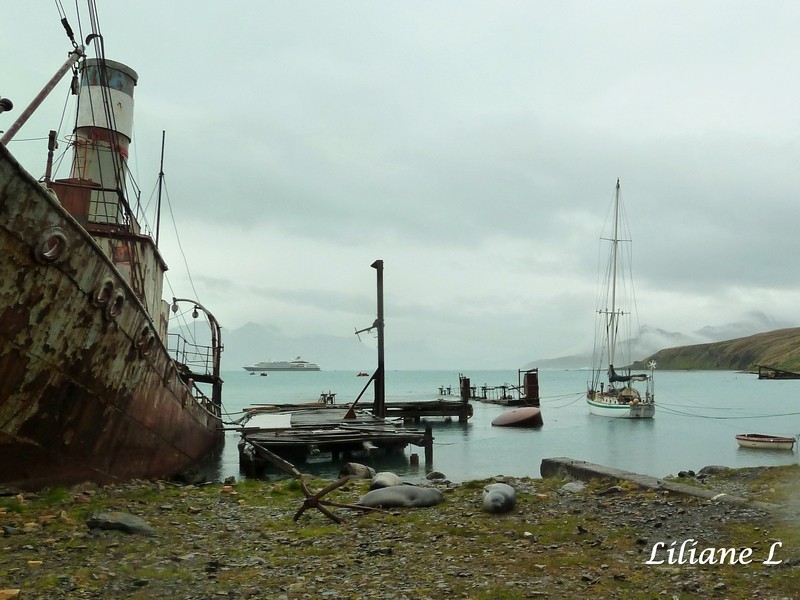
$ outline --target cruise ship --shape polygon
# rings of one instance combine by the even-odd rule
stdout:
[[[316,363],[310,362],[303,360],[299,356],[293,360],[287,361],[264,361],[256,363],[252,365],[243,367],[246,371],[253,372],[286,371],[320,371],[320,366]]]

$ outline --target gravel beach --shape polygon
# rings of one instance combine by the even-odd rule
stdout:
[[[305,500],[296,480],[226,482],[201,485],[138,481],[102,488],[87,484],[70,489],[0,496],[1,551],[0,556],[0,598],[139,598],[205,599],[210,598],[330,599],[555,598],[590,594],[605,598],[795,598],[800,591],[800,548],[796,513],[788,507],[777,515],[749,506],[638,488],[633,484],[599,480],[586,483],[569,479],[496,478],[454,485],[442,479],[428,484],[444,492],[444,503],[424,508],[397,508],[371,512],[334,506],[328,508],[345,522],[338,525],[310,504],[297,521],[293,519]],[[702,479],[688,478],[695,485],[777,504],[797,486],[798,468],[741,469]],[[484,512],[481,501],[483,486],[496,481],[510,484],[516,492],[516,507],[504,515]],[[351,480],[322,499],[342,504],[353,504],[369,490],[369,480]],[[92,518],[110,511],[137,519],[145,530],[107,529]],[[319,491],[330,481],[308,480],[310,490]],[[723,561],[720,549],[731,549]]]

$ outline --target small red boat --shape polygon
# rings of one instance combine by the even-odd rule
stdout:
[[[504,412],[492,421],[492,426],[505,427],[530,428],[538,428],[543,426],[543,419],[541,414],[541,410],[537,407],[528,406],[519,408]]]
[[[369,376],[369,375],[367,372],[361,371],[357,374],[358,377],[362,377]]]

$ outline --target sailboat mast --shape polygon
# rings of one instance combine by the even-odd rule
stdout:
[[[611,252],[611,308],[609,316],[609,364],[614,365],[614,354],[616,346],[617,328],[616,290],[617,284],[617,274],[618,252],[619,236],[618,232],[619,220],[619,201],[620,185],[618,178],[615,191],[614,214],[614,227]]]

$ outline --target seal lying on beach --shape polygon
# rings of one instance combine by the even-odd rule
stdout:
[[[482,500],[483,510],[490,513],[504,513],[513,509],[516,503],[515,490],[512,486],[504,483],[493,483],[484,487]]]
[[[403,480],[399,476],[392,472],[385,471],[376,473],[372,479],[370,487],[371,490],[394,486],[399,486],[404,484]]]
[[[444,501],[444,496],[438,489],[408,485],[397,485],[376,489],[369,492],[359,500],[356,504],[369,507],[378,508],[403,507],[427,507],[436,505]]]
[[[375,470],[372,468],[359,463],[347,462],[342,465],[339,472],[339,478],[350,476],[351,477],[361,479],[369,479],[375,476]]]

